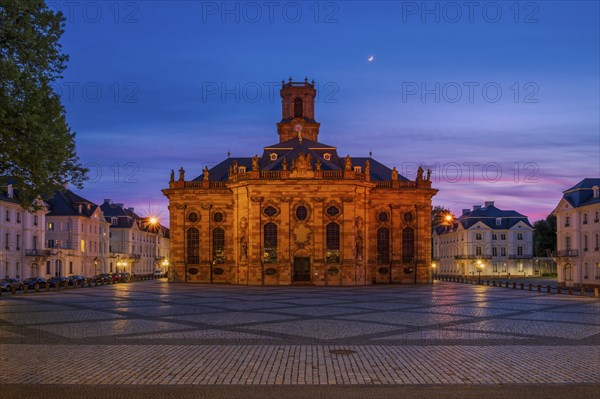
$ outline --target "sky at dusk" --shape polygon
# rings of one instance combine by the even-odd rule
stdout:
[[[211,166],[228,157],[261,155],[264,146],[278,142],[276,123],[281,119],[280,80],[314,80],[319,90],[314,116],[321,125],[319,141],[338,147],[338,154],[365,157],[371,148],[374,158],[413,180],[418,164],[433,169],[433,185],[440,190],[433,203],[455,211],[493,200],[500,209],[514,209],[529,216],[532,222],[552,212],[565,190],[586,177],[600,177],[600,13],[598,1],[468,2],[359,2],[302,2],[82,1],[47,1],[51,9],[62,10],[67,18],[62,44],[70,59],[63,78],[54,88],[61,93],[70,126],[77,134],[77,150],[83,164],[90,168],[90,180],[79,194],[99,204],[105,197],[135,208],[140,214],[158,213],[168,225],[167,201],[160,190],[167,187],[170,170],[183,166],[188,180],[200,175],[205,165]]]

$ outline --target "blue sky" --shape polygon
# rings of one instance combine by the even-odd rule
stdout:
[[[260,154],[264,146],[278,141],[275,125],[282,115],[277,83],[291,76],[295,80],[314,79],[320,88],[315,118],[321,123],[320,141],[337,146],[340,155],[366,156],[371,148],[374,158],[413,178],[418,163],[433,168],[434,186],[441,190],[433,202],[460,214],[460,209],[492,199],[500,208],[515,209],[530,216],[532,221],[546,216],[558,202],[562,192],[585,177],[600,177],[599,3],[595,1],[473,2],[363,2],[357,1],[321,2],[65,1],[47,1],[50,8],[63,11],[67,18],[62,44],[70,59],[62,81],[55,84],[66,106],[68,122],[77,134],[78,154],[91,171],[90,180],[80,194],[98,203],[105,197],[134,207],[141,213],[156,212],[168,219],[167,202],[160,190],[167,185],[170,170],[185,167],[188,179],[199,175],[204,165],[219,163],[230,150],[233,157]]]

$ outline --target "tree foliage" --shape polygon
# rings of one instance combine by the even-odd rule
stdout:
[[[432,227],[442,224],[443,221],[444,223],[444,218],[447,214],[451,214],[451,211],[449,209],[442,206],[434,206],[432,210],[431,219],[432,223]]]
[[[69,182],[81,189],[87,170],[82,167],[76,154],[75,135],[68,126],[64,109],[51,84],[62,76],[68,56],[62,53],[59,41],[64,31],[64,15],[49,10],[43,0],[0,0],[0,183],[5,186],[9,178],[19,190],[19,199],[24,208],[32,208],[35,198],[49,194]]]
[[[533,225],[534,229],[535,229],[533,237],[534,252],[534,256],[539,257],[548,257],[550,253],[556,250],[557,242],[557,238],[556,231],[557,233],[556,215],[550,214],[544,221],[544,219],[536,221]]]

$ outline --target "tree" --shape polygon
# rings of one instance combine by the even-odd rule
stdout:
[[[538,220],[533,224],[534,230],[533,240],[534,250],[534,256],[539,257],[547,257],[552,252],[556,250],[557,240],[556,231],[557,233],[556,216],[550,213],[545,220]]]
[[[435,206],[432,210],[431,216],[432,228],[443,223],[446,215],[451,214],[451,211],[447,208],[442,207],[444,206]]]
[[[64,31],[64,17],[60,12],[56,13],[47,8],[43,0],[2,0],[0,5],[0,185],[5,186],[10,180],[19,190],[19,201],[23,207],[30,209],[35,207],[34,200],[40,196],[47,195],[69,183],[81,189],[87,171],[80,163],[76,154],[75,135],[68,126],[64,109],[57,94],[50,85],[62,76],[68,56],[62,53],[59,41]]]

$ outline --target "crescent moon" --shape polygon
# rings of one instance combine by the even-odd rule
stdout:
[[[370,56],[368,59],[369,62],[372,62],[374,60],[374,56]]]

